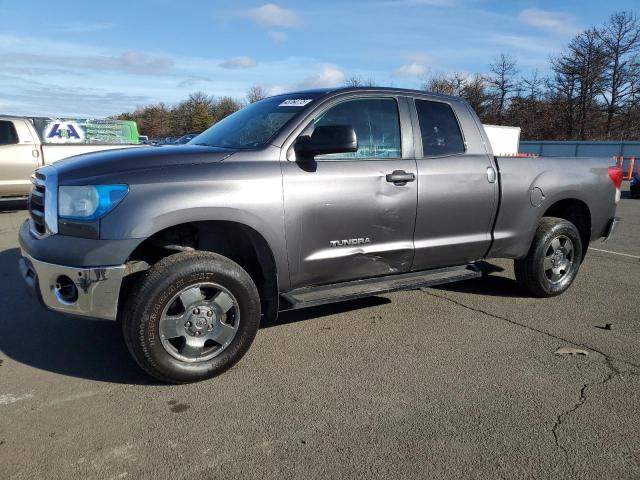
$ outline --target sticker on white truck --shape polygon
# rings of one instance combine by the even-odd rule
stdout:
[[[33,123],[44,144],[139,144],[139,136],[136,123],[132,121],[109,119],[79,119],[57,118],[39,118],[34,118]]]
[[[47,143],[84,143],[85,139],[85,133],[83,128],[77,123],[70,121],[55,121],[47,124],[44,130],[44,141]]]

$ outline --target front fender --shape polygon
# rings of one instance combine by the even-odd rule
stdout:
[[[149,173],[143,178],[129,178],[130,193],[124,201],[101,221],[101,239],[145,239],[164,229],[181,224],[203,221],[228,221],[242,224],[253,229],[263,237],[271,249],[283,286],[288,283],[288,267],[284,229],[284,217],[281,172],[279,162],[244,162],[235,163],[213,165],[190,165],[181,169],[173,169]]]

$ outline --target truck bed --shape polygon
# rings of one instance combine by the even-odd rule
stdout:
[[[600,238],[615,210],[615,187],[609,178],[608,167],[615,166],[615,160],[601,157],[587,157],[583,158],[569,157],[500,157],[495,157],[499,170],[500,202],[493,233],[493,241],[488,257],[517,258],[525,256],[531,244],[539,218],[558,202],[575,200],[583,204],[589,211],[591,231],[590,241]]]

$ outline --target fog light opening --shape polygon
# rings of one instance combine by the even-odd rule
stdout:
[[[78,298],[78,290],[74,282],[68,277],[64,275],[60,275],[56,280],[54,287],[54,293],[56,297],[59,302],[65,305],[71,305],[77,302]]]

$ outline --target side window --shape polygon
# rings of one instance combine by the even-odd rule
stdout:
[[[391,98],[369,98],[352,100],[339,104],[329,109],[314,121],[314,126],[341,125],[349,125],[353,127],[356,133],[358,142],[358,152],[322,155],[317,155],[317,159],[401,158],[401,139],[399,115],[396,100]]]
[[[465,152],[464,141],[456,118],[452,109],[448,104],[441,102],[420,100],[416,99],[415,103],[422,136],[423,152],[424,157],[456,154]]]
[[[18,143],[18,137],[14,126],[12,122],[8,121],[0,121],[0,145],[9,145]]]

